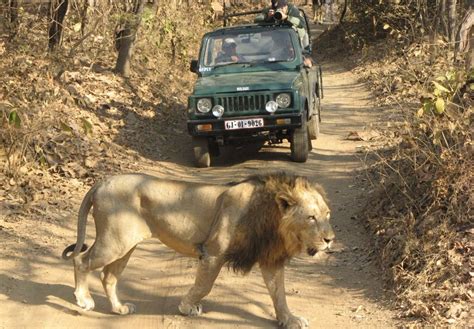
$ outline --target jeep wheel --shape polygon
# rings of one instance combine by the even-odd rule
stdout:
[[[308,138],[309,140],[308,134],[308,130],[306,122],[305,114],[303,114],[302,125],[300,128],[296,128],[292,133],[290,145],[291,149],[291,157],[292,161],[297,162],[306,162],[308,157],[309,149]]]
[[[207,138],[199,137],[193,137],[192,140],[193,149],[195,166],[201,168],[205,168],[210,166],[210,160],[209,143]]]

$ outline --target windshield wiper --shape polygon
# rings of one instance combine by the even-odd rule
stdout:
[[[267,60],[250,61],[240,62],[232,62],[215,65],[214,68],[223,67],[227,66],[240,64],[243,65],[253,66],[257,64],[270,64],[284,62],[290,62],[291,60],[286,59],[282,59],[280,60],[269,61]]]
[[[247,61],[243,62],[232,62],[221,64],[215,65],[214,68],[220,67],[224,67],[227,66],[240,64],[247,65],[251,65],[255,63],[256,62],[252,62]]]
[[[281,60],[274,60],[270,61],[268,60],[263,63],[270,63],[270,64],[274,63],[289,62],[293,60],[283,59],[279,59]]]

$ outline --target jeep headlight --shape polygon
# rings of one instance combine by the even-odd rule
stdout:
[[[288,108],[291,104],[291,95],[288,93],[282,93],[277,95],[275,100],[280,108]]]
[[[224,107],[220,105],[215,105],[212,110],[212,114],[217,118],[221,118],[223,116],[225,109],[224,111]]]
[[[198,100],[197,104],[197,108],[199,112],[203,113],[207,113],[211,110],[212,106],[212,102],[211,99],[207,98],[202,98]]]
[[[265,107],[266,111],[272,114],[276,112],[278,108],[278,106],[277,102],[273,101],[268,101],[270,102],[267,102]]]

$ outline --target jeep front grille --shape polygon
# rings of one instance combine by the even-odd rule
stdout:
[[[256,94],[252,95],[237,95],[221,96],[216,98],[217,104],[222,105],[227,113],[232,112],[256,111],[265,110],[266,103],[272,99],[271,95],[267,94]]]

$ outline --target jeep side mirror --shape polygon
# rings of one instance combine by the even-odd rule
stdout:
[[[190,67],[190,71],[194,73],[198,73],[198,60],[191,60]]]

